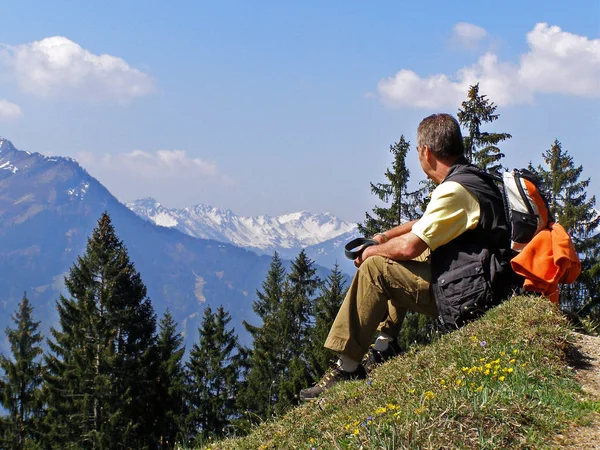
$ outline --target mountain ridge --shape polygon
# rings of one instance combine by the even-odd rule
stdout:
[[[150,196],[125,205],[140,216],[158,225],[175,228],[192,236],[202,238],[211,238],[247,248],[253,248],[260,252],[270,253],[276,250],[309,247],[335,238],[346,233],[355,233],[357,224],[345,222],[329,213],[311,213],[307,211],[294,212],[277,216],[262,215],[249,217],[239,216],[229,209],[221,209],[205,204],[198,204],[183,208],[167,208]]]

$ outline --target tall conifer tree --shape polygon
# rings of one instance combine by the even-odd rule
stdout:
[[[278,385],[279,397],[275,405],[275,412],[280,414],[286,411],[295,404],[298,392],[312,381],[308,363],[311,347],[310,341],[311,331],[314,326],[313,314],[315,298],[315,294],[321,283],[320,279],[316,274],[314,262],[307,257],[306,253],[303,249],[294,260],[288,277],[287,288],[284,292],[282,305],[280,313],[280,321],[283,325],[283,333],[281,339],[284,345],[284,358],[287,362],[282,379]]]
[[[575,165],[572,157],[562,147],[559,141],[555,140],[550,148],[542,155],[546,166],[529,167],[540,176],[549,197],[549,207],[554,217],[567,231],[571,236],[582,263],[582,272],[576,283],[570,286],[563,286],[561,293],[561,304],[570,311],[597,312],[600,305],[600,284],[598,278],[600,271],[600,238],[598,231],[600,224],[600,217],[594,209],[596,201],[595,196],[588,197],[586,192],[591,179],[579,180],[584,167]]]
[[[65,281],[71,298],[61,297],[57,303],[59,326],[50,330],[54,339],[49,341],[50,353],[46,358],[47,365],[48,411],[46,422],[50,429],[48,437],[56,448],[90,449],[127,447],[142,449],[156,447],[156,437],[154,427],[155,383],[157,372],[155,317],[151,303],[146,294],[146,288],[128,255],[126,248],[116,235],[109,216],[104,212],[88,241],[86,251],[72,267]]]
[[[40,431],[42,412],[41,386],[42,382],[42,364],[40,360],[42,336],[38,331],[39,323],[33,320],[33,309],[25,294],[18,306],[18,310],[12,318],[15,325],[14,329],[6,328],[6,334],[11,350],[11,358],[0,355],[0,366],[4,372],[0,379],[0,402],[8,414],[3,421],[3,438],[1,448],[9,448],[18,450],[35,448],[40,442]]]
[[[174,448],[176,442],[180,442],[184,439],[182,433],[185,427],[186,414],[185,399],[185,374],[182,360],[184,355],[183,337],[177,331],[177,325],[168,309],[159,323],[159,333],[157,347],[159,363],[159,371],[157,376],[155,415],[158,442],[161,448]]]
[[[240,404],[245,411],[247,420],[252,423],[272,416],[274,406],[278,401],[279,385],[282,381],[287,363],[285,351],[287,343],[284,338],[284,324],[281,319],[281,312],[284,295],[286,288],[286,272],[279,255],[275,252],[265,279],[262,284],[262,291],[257,290],[257,298],[253,304],[253,309],[263,323],[259,327],[244,322],[244,326],[253,337],[253,344],[248,361],[249,367],[245,382],[244,390],[240,399]]]
[[[314,381],[321,377],[323,373],[327,370],[332,360],[337,355],[333,352],[323,347],[323,345],[329,333],[332,324],[344,299],[347,289],[345,286],[344,276],[336,263],[333,269],[326,280],[317,299],[314,312],[315,321],[315,325],[312,331],[309,362],[310,371]]]
[[[479,93],[479,83],[469,87],[467,96],[467,100],[462,102],[462,109],[459,109],[457,116],[459,123],[468,130],[468,135],[464,136],[465,152],[467,159],[482,169],[489,172],[498,172],[502,167],[500,160],[505,156],[499,149],[498,144],[512,137],[509,133],[491,133],[482,131],[481,128],[483,124],[495,122],[500,116],[496,114],[497,106],[488,100],[487,96]]]
[[[405,140],[403,134],[397,143],[390,146],[390,151],[394,157],[392,167],[386,170],[385,175],[388,182],[384,183],[370,183],[371,191],[378,199],[386,204],[385,206],[374,206],[372,216],[366,211],[364,224],[358,224],[358,231],[364,236],[368,237],[380,232],[388,230],[402,223],[416,219],[420,216],[421,208],[416,208],[419,204],[414,201],[420,192],[408,193],[408,183],[410,176],[410,172],[406,166],[405,160],[410,147],[410,142]]]
[[[235,330],[227,328],[231,318],[221,305],[214,314],[209,306],[205,309],[202,324],[199,330],[199,342],[193,345],[190,355],[190,359],[186,366],[187,370],[189,405],[190,409],[188,419],[191,435],[197,444],[201,444],[210,437],[223,436],[225,430],[237,413],[235,409],[236,399],[240,389],[240,368],[239,347]]]

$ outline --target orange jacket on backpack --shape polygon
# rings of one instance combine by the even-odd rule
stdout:
[[[541,231],[526,245],[520,253],[511,260],[511,264],[514,271],[525,278],[523,288],[528,291],[538,292],[549,298],[554,303],[559,303],[559,296],[558,287],[559,283],[568,284],[573,283],[581,272],[581,264],[570,237],[563,227],[557,223],[550,223],[549,228]]]

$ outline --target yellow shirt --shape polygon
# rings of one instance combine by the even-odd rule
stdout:
[[[439,184],[431,195],[431,199],[421,219],[413,225],[412,232],[425,242],[432,251],[456,238],[466,231],[476,227],[480,217],[480,207],[475,196],[457,182],[449,181]]]

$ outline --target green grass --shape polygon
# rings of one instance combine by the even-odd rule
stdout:
[[[315,402],[297,407],[284,416],[261,424],[249,436],[210,443],[203,449],[416,449],[540,449],[553,447],[553,438],[571,424],[585,425],[593,412],[600,412],[600,402],[589,399],[577,384],[567,359],[571,346],[568,323],[559,310],[546,300],[529,297],[517,297],[489,312],[484,318],[458,331],[446,335],[430,346],[420,347],[379,367],[367,381],[340,383]]]

